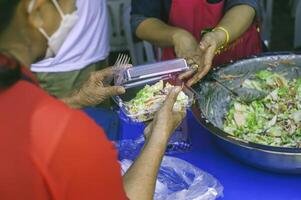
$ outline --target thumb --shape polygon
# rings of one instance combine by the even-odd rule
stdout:
[[[172,110],[175,103],[177,99],[179,93],[181,92],[182,88],[178,86],[177,86],[172,89],[167,97],[167,98],[164,103],[163,108],[167,109],[168,110]]]
[[[120,86],[110,86],[112,87],[107,87],[103,88],[104,92],[103,93],[106,97],[110,97],[123,94],[125,93],[125,88],[124,88]]]
[[[199,46],[202,51],[204,51],[210,47],[210,42],[206,39],[208,38],[205,38],[200,42]]]

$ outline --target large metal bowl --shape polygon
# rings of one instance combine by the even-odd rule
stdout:
[[[255,167],[275,172],[297,174],[301,174],[301,148],[291,148],[275,147],[253,143],[241,140],[230,135],[225,132],[220,128],[202,112],[200,102],[196,102],[193,107],[192,110],[195,116],[202,125],[211,132],[216,140],[217,144],[221,147],[227,152],[234,157],[245,163],[249,164]],[[233,68],[237,68],[246,67],[253,65],[257,65],[261,63],[276,63],[283,60],[287,61],[296,60],[301,63],[301,54],[285,53],[272,53],[272,54],[249,58],[225,65],[221,69]],[[200,94],[199,88],[195,87],[194,89],[197,94]],[[202,98],[198,98],[197,101],[202,101]],[[301,64],[299,67],[301,68]]]

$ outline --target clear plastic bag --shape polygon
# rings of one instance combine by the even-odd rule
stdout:
[[[214,177],[183,160],[173,157],[168,156],[164,156],[158,175],[154,199],[157,200],[213,200],[223,195],[223,188],[221,184]],[[125,141],[121,142],[118,146],[120,153],[122,171],[123,175],[128,169],[132,165],[133,161],[139,153],[144,143],[141,143],[142,139],[134,141]]]
[[[192,146],[188,132],[188,122],[186,117],[182,122],[181,124],[175,131],[172,135],[168,143],[166,150],[166,155],[170,155],[187,152],[191,150]]]
[[[186,117],[181,124],[175,131],[172,135],[168,143],[166,150],[166,155],[173,155],[175,154],[187,152],[191,150],[192,146],[192,145],[189,134],[188,127],[188,122]],[[125,120],[125,122],[120,122],[126,124],[124,125],[129,127],[128,128],[123,130],[130,130],[131,134],[121,136],[122,140],[120,141],[119,142],[117,148],[121,148],[125,151],[128,147],[130,149],[129,153],[131,153],[132,149],[131,148],[135,149],[134,150],[140,146],[143,146],[144,142],[144,138],[143,131],[145,129],[145,125],[141,123],[132,122],[126,121],[124,114],[120,115],[121,120]],[[123,154],[127,152],[122,152],[121,152]]]

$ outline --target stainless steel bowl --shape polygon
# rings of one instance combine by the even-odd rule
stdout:
[[[199,106],[199,102],[196,102],[193,107],[192,110],[195,116],[202,125],[212,133],[218,145],[231,155],[236,158],[243,162],[258,168],[282,173],[301,174],[301,148],[291,148],[275,147],[248,142],[234,137],[224,132],[224,131],[217,127],[215,123],[209,120],[202,112],[201,106]],[[271,62],[275,63],[279,61],[295,59],[300,60],[300,64],[301,62],[301,54],[285,53],[272,53],[272,54],[249,58],[225,65],[222,69],[237,67],[238,68],[244,66],[255,64],[261,62]],[[194,88],[196,93],[200,93],[197,88]],[[201,99],[196,100],[201,102]],[[301,65],[299,66],[301,69]]]

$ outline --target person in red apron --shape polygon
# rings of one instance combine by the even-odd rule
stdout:
[[[257,1],[247,0],[227,0],[168,0],[162,1],[158,0],[150,2],[134,0],[132,3],[133,7],[132,16],[132,24],[135,33],[138,38],[148,41],[158,46],[163,47],[163,60],[172,59],[176,57],[185,58],[193,69],[185,74],[180,75],[181,79],[189,79],[187,83],[190,86],[197,82],[208,73],[212,66],[216,66],[230,61],[239,59],[247,56],[259,54],[262,50],[260,34],[256,22],[255,18],[257,7]]]

